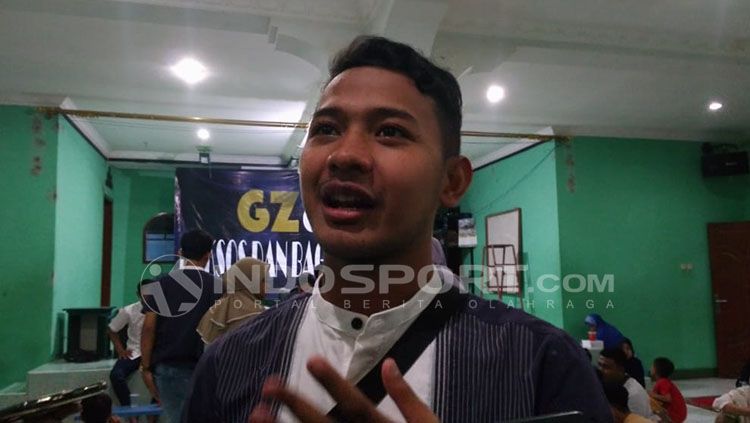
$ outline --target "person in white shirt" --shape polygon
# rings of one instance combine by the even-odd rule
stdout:
[[[137,293],[139,300],[120,309],[114,318],[109,322],[108,335],[114,346],[118,358],[110,373],[112,388],[121,406],[131,406],[130,393],[127,382],[128,378],[139,368],[141,360],[141,351],[140,344],[144,315],[142,311],[142,287],[153,280],[145,279],[138,284]],[[127,326],[127,341],[124,347],[118,333]]]
[[[750,386],[741,386],[726,393],[715,399],[712,405],[714,409],[720,413],[716,418],[716,422],[720,423],[727,422],[750,423]]]
[[[598,361],[598,366],[604,380],[606,382],[620,383],[628,392],[628,409],[633,413],[652,420],[657,420],[650,406],[650,402],[648,394],[645,390],[636,380],[625,373],[626,356],[622,350],[618,348],[605,348],[600,354]]]

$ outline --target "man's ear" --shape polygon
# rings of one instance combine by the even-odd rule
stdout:
[[[451,208],[456,207],[471,183],[473,172],[469,159],[459,155],[448,159],[446,165],[446,174],[444,178],[444,183],[440,193],[440,202],[443,207]]]

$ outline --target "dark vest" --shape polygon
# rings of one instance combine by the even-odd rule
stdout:
[[[592,367],[580,346],[564,332],[522,311],[505,306],[502,302],[484,300],[467,294],[462,294],[462,305],[439,332],[436,343],[435,384],[432,408],[443,422],[494,422],[572,410],[581,411],[592,421],[611,422],[612,418],[609,407]],[[245,422],[251,410],[261,399],[261,388],[265,379],[271,375],[288,376],[296,335],[308,303],[309,294],[301,294],[282,303],[215,343],[204,355],[198,368],[183,421],[193,422],[208,421]],[[279,404],[273,404],[273,412],[278,412]]]

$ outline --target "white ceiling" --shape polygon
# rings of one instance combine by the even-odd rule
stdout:
[[[464,96],[464,130],[734,142],[750,139],[750,2],[743,0],[566,0],[111,0],[0,0],[0,102],[72,107],[92,110],[249,120],[303,122],[308,119],[323,82],[329,57],[359,33],[381,34],[419,47],[459,77]],[[78,121],[91,140],[111,159],[196,160],[196,124],[107,118]],[[296,153],[305,131],[213,125],[209,144],[215,162],[285,166]],[[463,151],[479,164],[521,148],[528,141],[466,137]],[[210,77],[192,88],[171,76],[168,67],[186,54],[200,59],[209,69]],[[490,83],[503,84],[507,93],[505,101],[491,106],[483,94]],[[718,113],[707,112],[706,105],[716,98],[725,105]]]

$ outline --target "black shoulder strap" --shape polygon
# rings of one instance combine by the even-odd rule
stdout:
[[[411,325],[393,346],[367,374],[357,383],[357,388],[377,406],[387,394],[381,378],[381,367],[386,358],[393,358],[404,376],[419,357],[434,339],[447,322],[458,310],[463,302],[463,298],[456,287],[452,287],[449,291],[436,295],[433,300]],[[342,423],[346,421],[341,412],[340,406],[337,404],[327,415]]]

